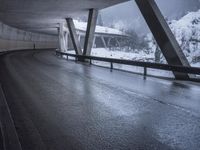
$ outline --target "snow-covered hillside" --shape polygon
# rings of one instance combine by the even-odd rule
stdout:
[[[195,63],[200,62],[200,10],[196,12],[191,12],[186,15],[179,20],[178,21],[174,20],[169,23],[170,25],[170,27],[175,36],[177,40],[184,52],[190,63]]]
[[[189,62],[192,66],[199,66],[200,68],[200,10],[196,12],[191,12],[186,15],[178,20],[167,21],[171,29],[177,40],[183,51]],[[159,49],[156,43],[154,38],[153,38],[152,34],[148,34],[146,38],[148,42],[149,47],[149,51],[155,53]],[[163,58],[161,58],[161,61],[163,61]]]

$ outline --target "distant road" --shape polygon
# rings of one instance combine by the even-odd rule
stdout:
[[[172,149],[189,150],[198,150],[200,146],[200,85],[188,82],[179,82],[163,80],[148,77],[145,81],[142,76],[115,70],[112,72],[105,68],[91,66],[64,60],[56,57],[53,51],[34,51],[26,51],[14,52],[6,55],[0,56],[0,79],[15,125],[21,144],[23,150],[152,150],[167,150]]]

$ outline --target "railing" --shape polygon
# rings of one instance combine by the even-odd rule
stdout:
[[[69,56],[72,57],[73,57],[77,60],[89,60],[90,64],[92,64],[92,60],[107,62],[111,63],[110,64],[110,68],[112,71],[113,67],[113,63],[126,65],[130,65],[134,66],[143,67],[144,69],[144,76],[148,75],[147,74],[147,68],[157,69],[161,70],[170,71],[176,72],[183,73],[191,74],[200,75],[200,68],[196,67],[188,67],[172,65],[164,64],[155,63],[145,62],[136,61],[126,60],[117,59],[111,58],[107,58],[91,56],[85,56],[73,54],[66,53],[58,51],[56,51],[57,56],[58,55],[62,55],[67,57],[67,60]]]

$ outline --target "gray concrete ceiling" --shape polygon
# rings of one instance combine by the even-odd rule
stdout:
[[[57,24],[64,21],[64,18],[69,17],[76,17],[79,15],[87,13],[87,10],[91,8],[101,9],[120,3],[124,2],[129,0],[0,0],[0,21],[13,27],[19,28],[24,30],[36,32],[40,32],[52,34],[55,33],[56,28]]]

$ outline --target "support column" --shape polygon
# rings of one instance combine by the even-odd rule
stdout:
[[[118,39],[119,38],[115,38],[116,42],[120,49],[121,49],[121,45]]]
[[[101,36],[101,39],[103,43],[105,49],[107,49],[106,41],[105,40],[103,36]]]
[[[59,47],[58,48],[60,52],[61,50],[61,45],[60,32],[60,28],[59,27],[57,28],[58,34],[58,43]]]
[[[168,64],[173,65],[186,66],[190,66],[184,54],[174,36],[168,25],[160,11],[155,1],[153,0],[135,0],[150,29],[160,48],[168,63]],[[189,75],[185,73],[183,73],[173,72],[175,76],[176,79],[189,79]]]
[[[65,41],[66,52],[68,49],[68,35],[69,35],[68,31],[65,31],[64,37]]]
[[[92,48],[96,48],[96,38],[98,37],[94,36],[92,47]]]
[[[82,51],[80,41],[78,41],[78,37],[76,31],[74,23],[72,18],[66,18],[66,21],[69,29],[70,37],[71,37],[74,48],[77,55],[82,55]]]
[[[87,27],[86,35],[85,37],[85,41],[83,55],[89,55],[91,54],[91,50],[93,45],[94,36],[96,25],[98,14],[98,10],[92,9],[90,9],[89,12]]]
[[[64,24],[61,23],[58,32],[59,30],[59,43],[60,47],[59,45],[60,51],[64,52],[67,51],[67,47],[64,33],[65,32],[64,29]]]
[[[107,44],[109,48],[110,51],[112,47],[112,45],[111,47],[110,42],[112,39],[110,36],[108,39],[108,43]]]
[[[81,40],[81,35],[79,33],[78,38],[79,43]]]

